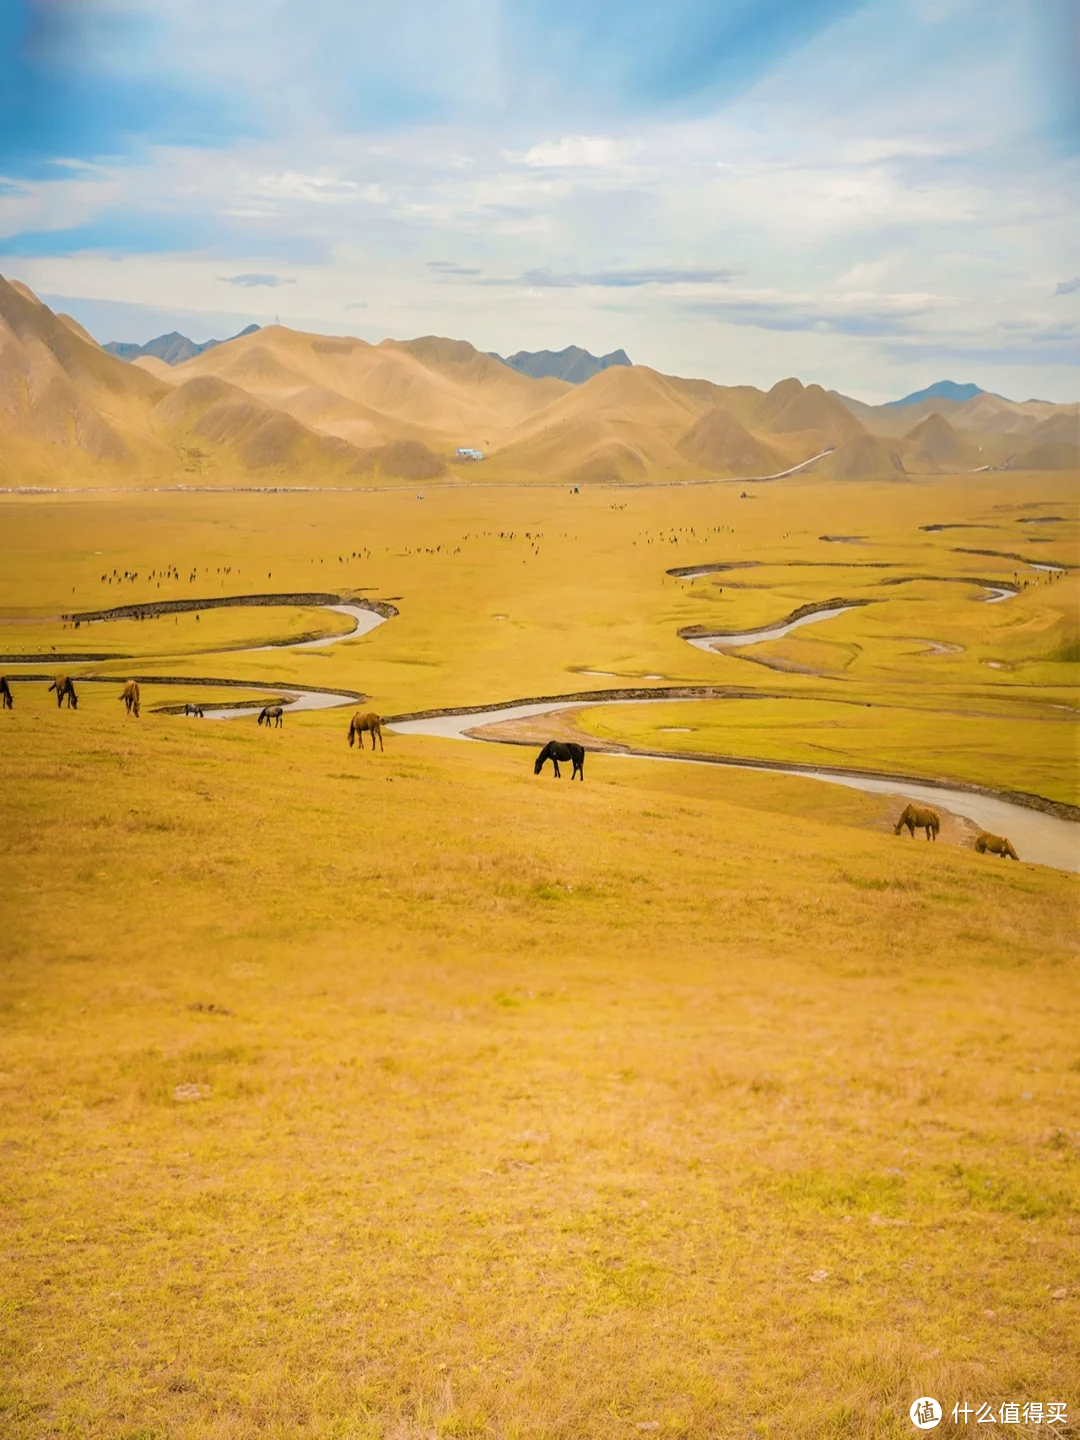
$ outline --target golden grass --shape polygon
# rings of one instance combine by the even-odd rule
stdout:
[[[988,868],[969,851],[907,846],[877,832],[881,801],[846,795],[841,824],[797,814],[813,783],[590,757],[586,786],[533,779],[528,752],[392,737],[385,757],[347,751],[338,715],[305,715],[269,738],[253,724],[118,723],[107,687],[89,687],[77,715],[27,704],[4,718],[2,884],[11,896],[4,932],[5,1436],[606,1436],[654,1422],[671,1435],[904,1435],[912,1397],[1067,1398],[1075,1393],[1074,1307],[1077,1269],[1079,1056],[1064,1017],[1075,1008],[1075,880],[1046,870]]]
[[[2,1208],[7,1279],[0,1304],[0,1432],[6,1437],[350,1437],[575,1440],[630,1435],[872,1437],[909,1434],[912,1398],[1075,1400],[1079,1212],[1076,877],[892,837],[888,801],[777,776],[589,756],[584,786],[533,778],[531,751],[388,735],[385,755],[347,749],[348,710],[287,716],[282,731],[154,715],[160,703],[244,694],[144,684],[142,721],[125,720],[115,685],[86,683],[70,713],[10,666],[17,706],[0,718]],[[914,769],[939,742],[945,774],[1072,794],[1070,756],[1046,740],[1074,698],[1075,579],[990,607],[953,582],[878,588],[882,574],[1011,576],[1015,562],[956,554],[957,543],[1054,556],[1076,540],[1074,519],[1049,544],[1031,545],[1017,520],[1037,501],[1073,517],[1066,477],[998,476],[921,485],[761,486],[751,503],[729,488],[609,492],[451,490],[360,496],[84,496],[3,503],[0,612],[5,640],[126,651],[123,661],[64,665],[74,675],[177,675],[353,688],[383,713],[631,683],[731,683],[769,700],[602,713],[619,727],[681,714],[759,755],[801,758],[812,713],[866,765]],[[352,589],[399,604],[400,616],[364,638],[319,650],[242,654],[230,647],[347,623],[317,612],[219,611],[184,618],[63,630],[60,612],[176,595]],[[887,599],[781,642],[821,676],[695,651],[676,632],[707,617],[743,629],[833,595]],[[671,565],[765,559],[770,565],[688,583],[664,575]],[[105,586],[101,573],[172,565],[181,582]],[[924,534],[919,524],[964,520],[1004,531]],[[909,637],[955,641],[962,653],[928,657]],[[830,532],[868,534],[860,548],[818,541]]]
[[[1013,559],[960,553],[956,547],[988,548],[1071,562],[1080,532],[1067,476],[994,475],[895,485],[793,481],[758,488],[749,502],[732,486],[582,492],[451,488],[365,495],[78,496],[5,502],[0,613],[25,623],[0,625],[0,650],[123,652],[127,658],[84,668],[121,673],[137,658],[141,669],[289,683],[338,684],[369,694],[382,714],[624,684],[725,684],[767,694],[875,702],[885,720],[879,764],[912,746],[932,747],[958,714],[995,716],[994,743],[967,756],[967,777],[1002,786],[998,757],[1028,754],[1032,719],[1059,722],[1076,703],[1074,656],[1080,637],[1078,574],[1032,586],[1005,604],[986,605],[977,587],[947,580],[882,586],[881,579],[923,575],[1037,578]],[[256,609],[65,629],[48,615],[163,598],[313,589],[392,599],[401,615],[367,637],[327,649],[219,657],[199,653],[346,628],[345,617]],[[680,628],[695,624],[737,631],[776,621],[800,606],[836,597],[872,599],[871,605],[743,652],[704,654],[677,637]],[[666,575],[672,566],[749,560],[756,566],[688,581]],[[1026,526],[1017,521],[1038,512],[1071,516],[1064,525]],[[108,586],[100,579],[114,569],[139,572],[139,582]],[[927,534],[918,527],[935,522],[995,527]],[[828,544],[817,537],[831,533],[867,535],[859,546]],[[1073,783],[1069,764],[1055,772],[1059,795]],[[929,654],[930,641],[963,647],[956,654]],[[172,564],[179,581],[148,581]],[[778,660],[817,674],[770,669]]]
[[[960,710],[951,714],[939,704],[922,708],[893,703],[886,707],[824,699],[764,699],[739,702],[702,701],[584,710],[578,722],[586,733],[604,742],[627,743],[636,748],[785,761],[858,770],[882,769],[892,773],[986,784],[989,775],[997,788],[1021,791],[1076,805],[1080,802],[1080,774],[1077,767],[1075,718],[1065,714],[1010,714],[991,701],[982,713]]]

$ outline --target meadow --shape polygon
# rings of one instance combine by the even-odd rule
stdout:
[[[0,716],[3,1166],[2,1434],[14,1437],[351,1437],[580,1440],[621,1435],[871,1437],[911,1434],[910,1401],[1065,1401],[1076,1424],[1080,1209],[1075,875],[978,855],[950,816],[937,846],[893,837],[896,802],[785,776],[590,754],[583,786],[533,777],[530,749],[387,734],[385,754],[346,747],[347,709],[288,715],[280,732],[158,713],[184,698],[262,697],[261,685],[345,687],[385,714],[607,688],[715,685],[754,697],[586,711],[573,722],[609,743],[799,760],[824,745],[831,763],[945,776],[1075,804],[1076,569],[1050,581],[1029,562],[1075,565],[1078,519],[1067,476],[997,474],[904,484],[856,483],[584,490],[444,488],[359,494],[85,495],[3,498],[0,635],[16,707]],[[368,635],[311,651],[287,645],[348,622],[313,606],[221,610],[75,627],[65,614],[167,598],[316,590],[388,601],[400,613]],[[836,597],[874,602],[740,654],[697,650],[678,631],[750,629]],[[111,654],[62,663],[81,685],[74,713],[19,676],[52,673],[51,655]],[[119,681],[144,676],[142,720],[124,719]],[[240,680],[248,691],[154,683],[153,676]],[[973,578],[1013,582],[1020,593],[991,605]],[[697,562],[744,567],[680,579]]]

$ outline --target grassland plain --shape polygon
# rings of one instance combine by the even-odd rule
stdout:
[[[1075,1039],[1075,879],[1036,867],[990,866],[969,850],[908,845],[865,831],[885,802],[852,794],[823,822],[815,783],[592,757],[585,787],[536,780],[520,751],[398,738],[383,757],[346,751],[337,715],[306,715],[270,737],[253,726],[119,722],[107,687],[89,687],[76,714],[23,705],[5,719],[3,1148],[6,1269],[4,1433],[14,1436],[611,1436],[655,1424],[670,1435],[901,1435],[913,1396],[1068,1399],[1075,1394],[1080,1060]]]
[[[1066,1400],[1075,1422],[1080,1158],[1075,876],[891,837],[889,801],[786,777],[591,756],[583,787],[536,779],[522,750],[390,735],[385,755],[347,750],[344,710],[289,716],[282,732],[154,714],[185,688],[146,683],[142,721],[125,721],[113,685],[85,684],[76,713],[17,678],[39,660],[9,666],[17,702],[0,727],[3,1014],[4,1435],[120,1437],[563,1437],[908,1435],[910,1400]],[[880,768],[945,734],[945,773],[1067,797],[1075,756],[1043,738],[1071,719],[1077,627],[1073,573],[989,606],[963,577],[1043,576],[1009,554],[971,556],[958,546],[1074,562],[1077,527],[1066,478],[1038,475],[886,485],[764,487],[567,493],[448,489],[374,495],[77,496],[4,501],[0,590],[5,654],[123,651],[124,659],[64,664],[75,675],[140,673],[356,689],[384,712],[515,698],[612,684],[719,683],[788,698],[796,723],[761,724],[756,754],[801,759],[809,708],[861,698],[867,725],[835,726],[856,762]],[[401,614],[369,635],[320,650],[239,651],[347,624],[322,610],[231,610],[73,628],[64,612],[165,598],[316,589],[393,600]],[[781,670],[688,646],[681,628],[746,629],[834,597],[885,599],[757,652],[822,673]],[[698,561],[757,565],[688,581],[665,573]],[[706,701],[689,718],[732,744],[732,724]],[[604,712],[624,737],[644,712]]]
[[[568,492],[450,487],[363,495],[174,495],[40,497],[5,501],[0,654],[115,654],[131,658],[87,662],[87,672],[123,674],[138,659],[140,672],[344,686],[370,694],[382,713],[634,684],[720,684],[812,701],[873,703],[881,769],[901,751],[942,773],[929,748],[955,724],[984,732],[956,776],[1003,788],[1025,788],[1044,780],[1050,798],[1076,800],[1071,747],[1080,628],[1077,568],[1050,583],[1031,563],[1076,565],[1080,527],[1068,477],[1002,474],[903,484],[790,481],[756,488],[747,501],[731,486]],[[391,600],[400,616],[364,639],[321,649],[241,654],[238,649],[347,629],[347,619],[325,611],[223,610],[75,628],[54,616],[126,603],[312,588]],[[775,622],[802,606],[837,598],[874,602],[775,642],[735,651],[702,653],[678,636],[690,626],[739,631]],[[1021,585],[1019,595],[995,605],[970,577]],[[696,563],[747,565],[692,580],[666,573]],[[858,546],[823,541],[830,534],[861,535]],[[1036,526],[1020,522],[1048,514],[1065,518]],[[800,758],[801,740],[794,738],[785,758]],[[960,527],[927,533],[929,523]]]

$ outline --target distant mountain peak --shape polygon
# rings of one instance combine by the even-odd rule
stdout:
[[[960,402],[972,399],[979,395],[991,393],[972,383],[961,384],[948,380],[942,380],[898,400],[886,403],[893,408],[915,404],[927,399],[941,399]]]
[[[632,366],[632,362],[621,348],[598,358],[581,347],[571,345],[558,352],[547,350],[536,352],[520,351],[508,358],[493,352],[488,352],[496,359],[530,378],[557,378],[573,384],[582,384],[594,375],[614,366]]]
[[[151,356],[171,365],[178,365],[196,356],[227,342],[214,339],[199,344],[178,332],[174,331],[155,338],[143,345],[126,342],[110,342],[102,347],[107,352],[127,362],[132,362],[144,356]],[[238,339],[258,331],[260,326],[253,324],[228,339]]]

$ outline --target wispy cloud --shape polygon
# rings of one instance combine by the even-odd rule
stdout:
[[[1074,394],[1076,379],[1063,368],[1075,339],[1052,327],[1080,279],[1049,280],[1074,268],[1078,173],[1053,68],[1043,63],[1067,0],[1018,7],[1001,0],[668,0],[602,0],[466,0],[449,7],[413,0],[382,7],[349,0],[228,0],[0,0],[0,256],[17,256],[17,274],[40,290],[108,302],[115,295],[217,314],[227,283],[232,304],[272,291],[285,323],[361,328],[365,337],[437,332],[464,336],[499,352],[581,343],[597,353],[621,346],[656,367],[759,383],[786,373],[893,396],[927,381],[937,346],[986,355],[989,387],[1019,394],[1025,365],[1038,365],[1040,393]]]
[[[452,275],[470,277],[478,276],[482,273],[479,268],[466,266],[453,262],[438,260],[428,260],[427,268],[443,275]]]
[[[270,273],[249,272],[231,276],[219,276],[218,279],[227,284],[247,288],[276,288],[283,285],[297,284],[295,277],[283,277]]]
[[[543,141],[529,148],[521,157],[528,166],[550,168],[601,168],[623,162],[632,156],[640,147],[638,143],[618,140],[608,136],[566,135],[557,139]]]
[[[511,277],[486,276],[477,283],[487,286],[524,286],[541,289],[575,289],[589,287],[632,289],[648,286],[668,287],[682,285],[696,286],[728,283],[736,272],[726,268],[704,268],[698,269],[662,266],[637,269],[612,269],[577,272],[573,271],[559,272],[545,267],[533,269]]]
[[[933,308],[930,304],[893,304],[869,303],[865,300],[847,304],[800,299],[742,297],[728,300],[683,301],[681,307],[686,313],[738,326],[748,326],[780,333],[805,333],[863,338],[877,338],[917,333],[914,321]]]

